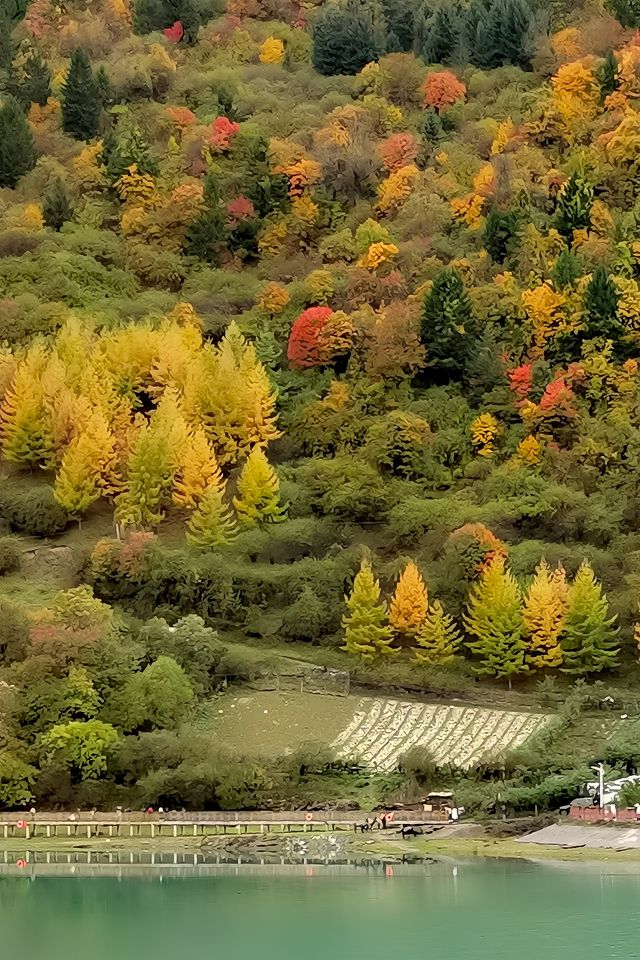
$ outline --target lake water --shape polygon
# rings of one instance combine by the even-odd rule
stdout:
[[[297,867],[242,866],[181,869],[179,878],[152,870],[142,876],[95,876],[70,876],[50,877],[29,866],[18,876],[0,876],[0,957],[5,960],[285,960],[599,960],[640,958],[640,865],[544,864],[511,861],[493,862],[479,860],[467,863],[442,862],[416,866]]]

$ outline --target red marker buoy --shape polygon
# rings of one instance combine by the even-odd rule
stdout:
[[[18,821],[17,821],[16,825],[18,829],[26,829],[28,825],[26,820],[20,820]]]
[[[18,859],[16,862],[16,867],[21,870],[26,868],[27,866],[27,861],[23,859]]]

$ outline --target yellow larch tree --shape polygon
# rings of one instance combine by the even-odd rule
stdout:
[[[415,638],[416,645],[413,651],[415,660],[433,665],[442,665],[451,661],[458,651],[461,640],[461,636],[451,616],[445,613],[440,600],[434,600],[430,605],[425,619]]]
[[[67,448],[55,478],[54,495],[59,504],[79,520],[91,504],[104,496],[114,496],[120,488],[120,482],[115,439],[103,414],[95,412],[84,427]]]
[[[561,640],[566,620],[568,588],[564,568],[558,567],[553,573],[544,559],[538,566],[524,601],[523,620],[527,649],[525,658],[530,667],[534,669],[554,668],[561,665],[563,659]]]
[[[153,423],[141,426],[127,466],[126,488],[118,497],[116,503],[116,521],[123,526],[134,526],[147,527],[157,525],[164,517],[173,477],[173,457],[166,434]]]
[[[187,526],[187,541],[194,546],[205,547],[221,546],[232,541],[237,531],[237,524],[228,506],[224,500],[224,494],[225,486],[220,474],[220,479],[213,479],[200,498],[197,508],[190,515]]]
[[[32,467],[38,465],[46,468],[53,465],[55,458],[55,442],[51,420],[46,408],[42,391],[42,376],[50,357],[44,343],[36,341],[17,365],[13,379],[5,394],[0,410],[0,422],[2,438],[2,453],[5,459],[11,462]]]
[[[416,635],[424,624],[428,608],[428,594],[424,581],[415,563],[410,561],[405,567],[397,582],[394,594],[389,607],[389,621],[392,627],[401,634]]]
[[[198,507],[205,493],[212,485],[219,489],[223,484],[222,474],[213,450],[202,427],[196,425],[187,432],[182,448],[178,451],[176,472],[173,479],[172,500],[177,506],[190,509]]]
[[[351,593],[345,598],[347,612],[342,618],[345,640],[343,649],[352,654],[358,655],[366,660],[371,660],[381,655],[387,655],[399,652],[393,646],[393,631],[387,622],[387,608],[381,594],[379,581],[375,578],[370,564],[367,560],[363,560],[359,571],[356,575]]]
[[[279,522],[286,518],[286,507],[280,503],[279,482],[274,468],[270,465],[262,448],[255,446],[251,451],[242,469],[237,486],[237,495],[232,499],[240,525],[251,526],[261,522]]]

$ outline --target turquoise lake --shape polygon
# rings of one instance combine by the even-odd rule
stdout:
[[[219,960],[473,960],[603,960],[640,957],[640,866],[478,861],[456,864],[446,862],[392,868],[376,865],[346,868],[316,866],[276,867],[213,867],[206,876],[200,868],[182,870],[179,878],[150,869],[144,876],[119,876],[48,876],[27,868],[21,875],[0,877],[0,939],[2,960]]]

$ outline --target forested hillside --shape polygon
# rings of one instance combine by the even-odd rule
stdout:
[[[0,805],[155,802],[234,806],[274,797],[293,774],[218,753],[193,718],[222,682],[242,680],[286,655],[352,671],[354,678],[443,694],[513,689],[522,697],[595,677],[634,688],[640,631],[640,369],[640,12],[634,0],[574,3],[515,0],[343,0],[318,4],[289,0],[190,0],[0,0],[0,520]]]

